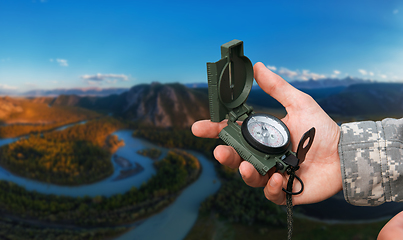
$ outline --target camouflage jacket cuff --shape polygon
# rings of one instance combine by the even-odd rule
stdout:
[[[381,122],[375,122],[369,121],[344,124],[341,127],[341,134],[339,144],[339,153],[341,164],[341,170],[343,181],[343,190],[346,201],[354,205],[367,206],[372,206],[381,204],[387,201],[402,201],[403,193],[403,178],[399,176],[403,171],[403,164],[401,164],[403,153],[403,119],[386,119]]]

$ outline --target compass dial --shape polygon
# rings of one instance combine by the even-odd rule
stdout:
[[[255,114],[250,116],[243,122],[242,127],[242,133],[245,139],[250,145],[256,149],[266,153],[273,154],[275,153],[278,154],[286,151],[290,143],[290,135],[288,130],[284,123],[280,120],[273,116],[266,114]]]
[[[279,130],[268,124],[267,123],[254,121],[248,125],[248,131],[251,133],[252,137],[264,145],[271,147],[278,147],[282,145],[284,141],[284,138],[281,134]]]

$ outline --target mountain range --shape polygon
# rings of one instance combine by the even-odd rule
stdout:
[[[131,88],[108,88],[91,87],[87,88],[73,88],[41,89],[37,89],[24,92],[20,92],[15,89],[0,89],[0,96],[11,96],[34,97],[53,97],[61,95],[93,96],[106,96],[114,94],[120,94],[129,90]],[[355,84],[367,83],[371,83],[371,81],[357,78],[347,77],[343,79],[331,79],[331,78],[316,80],[311,79],[307,81],[296,81],[290,82],[293,86],[297,88],[308,89],[323,88],[336,87],[346,87]],[[207,88],[208,86],[207,82],[203,82],[201,83],[191,83],[183,84],[188,88]],[[259,87],[255,84],[251,89],[259,89]]]
[[[125,92],[104,97],[67,95],[61,95],[52,99],[49,105],[57,105],[76,106],[110,113],[134,121],[138,121],[160,127],[188,127],[195,121],[201,119],[209,119],[208,100],[208,93],[207,88],[189,88],[179,83],[169,84],[152,83],[137,85]],[[403,84],[397,83],[362,83],[346,86],[338,86],[322,88],[309,88],[300,90],[312,96],[328,114],[349,117],[355,117],[359,119],[372,118],[403,116]],[[279,109],[284,108],[278,102],[259,88],[254,88],[249,95],[247,103],[253,106],[269,109]]]
[[[129,88],[102,88],[96,87],[94,88],[76,88],[66,89],[62,88],[49,90],[38,89],[29,91],[19,94],[21,96],[31,97],[46,96],[56,96],[64,94],[64,95],[68,95],[89,96],[105,96],[113,94],[120,94],[124,92],[129,90]]]
[[[128,120],[159,127],[188,127],[197,120],[210,118],[208,106],[208,91],[203,85],[199,88],[190,88],[178,83],[164,84],[155,82],[150,84],[140,84],[126,90],[120,89],[115,92],[106,96],[85,96],[69,93],[83,93],[75,90],[60,92],[67,93],[51,97],[30,97],[30,101],[51,106],[74,106],[102,112],[123,118]],[[326,112],[332,115],[344,116],[350,119],[368,119],[386,117],[403,117],[403,84],[397,83],[374,83],[361,81],[357,84],[346,84],[354,83],[354,79],[345,79],[344,83],[335,84],[328,80],[328,87],[311,87],[317,83],[307,82],[301,90],[312,96]],[[284,108],[278,102],[258,87],[253,87],[246,103],[264,109],[280,109]],[[10,97],[2,99],[0,110],[0,117],[21,110],[18,105],[12,101]]]
[[[61,95],[52,99],[49,103],[52,106],[76,106],[94,110],[101,111],[130,120],[159,127],[187,127],[197,120],[209,117],[208,102],[208,97],[205,92],[194,89],[187,89],[184,85],[176,83],[170,84],[161,84],[156,82],[151,84],[145,84],[137,85],[120,94],[115,94],[104,97],[69,95]]]
[[[367,83],[374,83],[373,81],[364,79],[356,78],[354,78],[349,76],[343,79],[333,78],[326,78],[317,80],[311,79],[302,81],[302,80],[291,81],[290,84],[299,89],[313,89],[339,87],[347,87],[351,85]],[[202,82],[204,83],[191,83],[185,84],[186,87],[191,88],[207,88],[208,86],[207,82]],[[252,89],[259,89],[259,86],[255,84],[256,85],[253,85]]]

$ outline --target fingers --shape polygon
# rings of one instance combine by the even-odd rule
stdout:
[[[241,158],[233,148],[229,146],[224,145],[220,145],[215,148],[214,153],[213,153],[215,158],[222,164],[231,168],[237,168],[239,167],[242,160]]]
[[[209,120],[200,120],[202,121],[198,121],[193,124],[191,129],[194,135],[198,137],[209,138],[217,138],[219,133],[224,127],[228,125],[226,120],[219,123],[213,122]]]
[[[239,168],[239,170],[245,183],[252,187],[263,187],[267,184],[269,177],[273,173],[269,173],[264,176],[260,175],[254,167],[248,162],[243,160],[232,147],[224,145],[220,145],[215,148],[214,153],[214,157],[222,164],[231,168]],[[273,170],[272,172],[274,172],[274,167]]]
[[[283,186],[283,176],[279,173],[274,173],[269,180],[268,184],[266,185],[264,189],[264,193],[267,199],[279,205],[284,205],[285,201],[285,194],[282,190]]]
[[[242,161],[239,167],[239,170],[245,183],[250,186],[253,187],[263,187],[267,184],[269,177],[272,174],[267,174],[264,176],[260,175],[250,162]]]
[[[263,90],[274,98],[282,104],[286,108],[294,103],[294,99],[296,98],[296,95],[302,93],[287,82],[279,76],[266,68],[264,64],[259,62],[254,65],[254,77],[259,85]]]

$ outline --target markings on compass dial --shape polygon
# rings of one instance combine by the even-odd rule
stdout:
[[[256,121],[249,124],[248,125],[248,129],[251,134],[256,140],[265,145],[271,147],[278,147],[283,145],[285,141],[284,142],[284,138],[280,132],[280,131],[271,125],[263,122]]]

